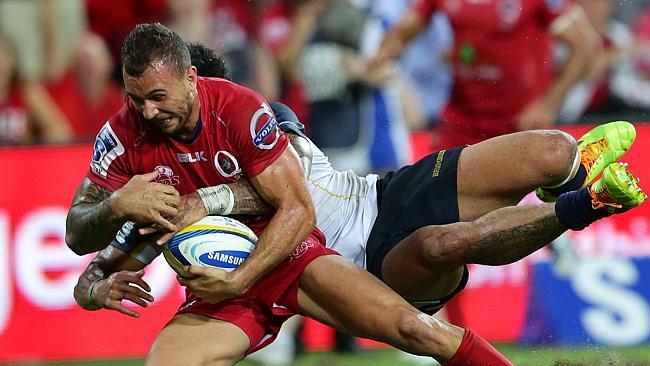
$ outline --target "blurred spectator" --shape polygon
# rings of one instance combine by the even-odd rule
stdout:
[[[598,34],[602,50],[595,59],[594,67],[590,76],[576,85],[567,96],[559,118],[559,123],[576,123],[586,120],[585,112],[590,116],[594,114],[607,115],[615,114],[620,107],[617,103],[613,101],[610,89],[610,80],[617,78],[616,74],[622,70],[615,66],[630,53],[633,43],[633,39],[630,31],[626,24],[613,18],[614,0],[575,0],[582,7]],[[559,47],[558,55],[562,64],[568,53],[565,47]]]
[[[255,38],[256,16],[256,7],[253,2],[237,0],[168,0],[169,12],[168,26],[190,42],[199,42],[215,50],[225,61],[231,77],[233,81],[257,90],[266,96],[275,96],[276,90],[268,90],[277,83],[276,70],[273,63],[268,62],[269,58],[258,45]]]
[[[122,42],[128,33],[139,23],[160,22],[165,22],[167,11],[167,0],[86,0],[87,14],[90,30],[96,34],[100,35],[107,43],[113,60],[114,68],[113,75],[116,80],[121,80],[121,69],[120,58]]]
[[[618,72],[612,77],[611,85],[612,93],[628,108],[633,108],[642,111],[650,111],[650,8],[648,8],[640,13],[633,26],[633,31],[634,43],[628,57],[624,58],[616,67]]]
[[[453,33],[447,17],[443,12],[435,12],[423,33],[417,36],[406,49],[399,60],[399,65],[415,88],[416,93],[415,98],[410,98],[411,101],[419,104],[419,108],[425,119],[426,126],[433,126],[439,121],[442,110],[448,99],[452,81],[451,70],[447,61],[453,44]],[[374,0],[372,4],[372,12],[380,21],[385,32],[394,27],[401,17],[408,9],[413,0]],[[406,107],[404,112],[408,113],[411,109]],[[409,123],[412,127],[418,128],[419,124],[413,125]],[[407,121],[412,120],[407,115]]]
[[[87,33],[77,46],[75,54],[74,63],[62,79],[48,87],[50,94],[70,123],[75,141],[93,141],[99,129],[115,111],[120,109],[124,102],[124,96],[122,91],[112,79],[113,62],[105,42],[97,34]]]
[[[10,41],[0,36],[0,145],[7,145],[40,142],[63,142],[69,140],[70,132],[64,119],[60,114],[58,110],[52,103],[41,84],[31,81],[22,81],[18,72],[18,64],[15,49]]]
[[[277,96],[270,96],[271,99],[276,99],[291,107],[309,131],[310,127],[308,103],[298,70],[300,58],[307,44],[313,39],[318,21],[318,17],[322,14],[326,6],[327,0],[280,0],[271,3],[262,13],[258,33],[261,44],[275,59],[278,69],[280,87]],[[321,65],[326,65],[324,60]]]
[[[76,45],[86,28],[86,22],[84,0],[36,0],[32,1],[16,0],[2,0],[0,4],[0,33],[6,36],[16,47],[19,74],[23,78],[32,81],[46,81],[58,80],[69,65],[72,59]]]
[[[375,171],[387,170],[406,163],[409,157],[409,143],[400,94],[403,84],[396,81],[393,64],[371,73],[366,69],[363,54],[375,47],[383,29],[378,19],[368,15],[347,1],[329,1],[313,27],[311,41],[306,43],[299,57],[298,77],[305,89],[309,105],[312,138],[328,156],[333,166],[340,170],[352,170],[360,174]]]
[[[444,111],[441,123],[436,127],[433,145],[435,149],[474,143],[490,137],[521,130],[546,127],[553,123],[568,91],[581,78],[589,71],[589,64],[595,38],[594,31],[581,10],[565,0],[550,1],[534,0],[474,1],[466,0],[446,1],[434,0],[416,0],[412,7],[385,39],[375,57],[368,63],[373,67],[402,53],[406,44],[422,31],[433,13],[437,10],[444,11],[449,17],[454,33],[454,47],[451,59],[454,69],[454,84],[450,101]],[[551,59],[551,35],[569,45],[572,52],[558,76],[554,80]]]

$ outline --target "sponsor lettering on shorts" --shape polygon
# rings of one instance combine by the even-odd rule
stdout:
[[[435,163],[432,176],[434,177],[438,177],[439,175],[446,150],[442,150],[438,152]]]

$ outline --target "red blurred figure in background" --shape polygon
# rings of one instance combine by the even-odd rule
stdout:
[[[478,142],[487,138],[517,131],[548,127],[553,124],[568,90],[590,70],[589,58],[596,45],[595,32],[587,20],[581,8],[566,0],[506,0],[484,1],[458,0],[417,0],[401,20],[384,39],[380,48],[368,66],[373,67],[401,54],[405,47],[425,26],[435,11],[442,11],[449,17],[455,38],[450,62],[453,66],[454,84],[450,100],[442,114],[442,119],[435,132],[433,145],[434,150]],[[572,52],[557,77],[553,78],[551,47],[552,36],[567,44]]]

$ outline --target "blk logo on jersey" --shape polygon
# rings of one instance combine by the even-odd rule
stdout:
[[[271,109],[264,102],[259,109],[252,116],[250,124],[250,132],[253,143],[258,149],[269,150],[275,146],[279,139],[279,133],[276,119]]]
[[[231,178],[238,179],[242,172],[237,160],[233,155],[226,151],[220,150],[215,154],[214,159],[214,165],[217,170],[223,177],[227,178]]]
[[[159,166],[161,165],[155,167],[155,170],[160,174],[156,177],[155,182],[159,183],[173,186],[177,185],[180,181],[180,177],[175,175],[173,171],[170,167],[166,166]]]
[[[98,134],[94,143],[92,160],[90,166],[92,171],[104,178],[107,178],[108,170],[112,162],[125,152],[125,149],[107,121]]]
[[[177,153],[177,158],[180,163],[192,163],[204,161],[208,161],[207,160],[204,155],[204,151],[198,151],[200,152],[188,153]]]

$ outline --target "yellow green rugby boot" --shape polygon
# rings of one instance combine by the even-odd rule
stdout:
[[[584,167],[586,171],[586,178],[581,187],[583,187],[589,184],[602,173],[604,169],[621,158],[630,147],[636,138],[636,132],[634,126],[630,123],[626,121],[617,121],[600,125],[589,131],[578,140],[578,148],[580,152],[581,163]],[[536,191],[537,197],[544,202],[553,202],[557,199],[557,195],[544,188],[538,188]]]
[[[639,179],[634,177],[628,167],[628,163],[612,163],[604,169],[602,177],[591,185],[588,189],[591,199],[593,209],[603,209],[612,214],[624,212],[640,205],[646,200],[647,195],[638,185]]]

